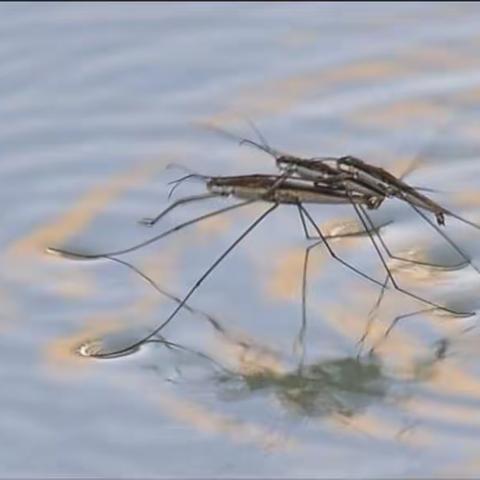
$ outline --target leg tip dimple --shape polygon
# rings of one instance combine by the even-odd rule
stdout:
[[[141,225],[150,227],[154,225],[155,222],[154,221],[152,218],[146,217],[147,218],[143,218],[137,222]]]

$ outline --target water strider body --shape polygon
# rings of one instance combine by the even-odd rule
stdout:
[[[445,216],[452,213],[419,191],[420,189],[412,187],[383,168],[371,165],[356,157],[350,156],[336,157],[320,157],[308,159],[299,158],[289,155],[283,155],[276,158],[276,164],[281,172],[289,172],[301,178],[310,180],[315,183],[319,181],[333,185],[341,185],[346,191],[361,192],[369,197],[368,206],[372,209],[379,208],[386,198],[397,198],[410,204],[434,213],[438,224],[445,225]]]
[[[239,243],[281,204],[293,205],[297,208],[306,238],[313,238],[308,234],[307,221],[316,230],[318,242],[308,247],[304,265],[304,284],[306,280],[306,271],[309,251],[317,245],[324,244],[332,258],[362,277],[382,287],[382,293],[386,286],[386,282],[381,283],[342,259],[333,249],[319,227],[303,204],[352,204],[355,208],[369,206],[369,198],[375,193],[365,185],[362,191],[348,190],[342,183],[334,184],[318,179],[314,182],[308,179],[292,177],[291,172],[285,172],[280,175],[251,175],[220,177],[210,177],[194,174],[184,177],[181,181],[189,177],[197,177],[205,181],[207,193],[183,198],[178,200],[165,209],[153,219],[147,219],[143,222],[152,225],[174,208],[182,204],[214,197],[236,197],[242,202],[213,211],[178,225],[154,237],[128,248],[96,254],[83,254],[55,248],[47,249],[52,253],[80,259],[100,259],[128,253],[143,247],[195,223],[222,213],[260,201],[273,204],[262,214],[211,264],[178,304],[171,314],[149,334],[140,340],[124,348],[103,354],[104,358],[111,358],[136,348],[152,339],[171,321],[210,274]],[[428,300],[398,286],[388,270],[395,289],[436,309],[440,309],[455,315],[471,315],[471,312],[457,312]],[[372,239],[372,235],[364,222],[366,232]],[[383,259],[377,248],[377,252],[388,271]],[[373,227],[374,231],[378,234],[378,228]]]
[[[311,183],[302,178],[293,178],[289,176],[281,176],[257,174],[253,175],[210,177],[206,183],[207,190],[213,194],[223,196],[233,196],[240,199],[258,199],[268,202],[287,204],[311,203],[316,204],[350,204],[351,202],[368,204],[369,196],[374,192],[352,191],[349,195],[344,188],[336,188],[324,182]]]
[[[422,193],[421,190],[429,190],[412,186],[403,180],[404,175],[399,178],[382,168],[366,162],[360,158],[349,155],[337,157],[323,157],[303,158],[280,152],[270,147],[256,129],[263,143],[261,144],[249,139],[240,139],[240,144],[249,144],[269,154],[275,158],[277,168],[282,172],[288,172],[301,178],[307,179],[315,183],[321,181],[332,186],[340,185],[347,191],[363,192],[369,199],[367,206],[372,209],[379,208],[386,198],[396,198],[407,203],[415,209],[419,208],[432,212],[435,216],[438,225],[445,225],[445,216],[449,216],[480,230],[480,225],[470,221],[449,210]],[[226,132],[222,132],[229,136],[233,136]]]
[[[358,158],[351,156],[337,158],[336,162],[339,171],[352,175],[355,181],[362,182],[380,190],[388,197],[394,197],[405,201],[410,204],[434,213],[438,225],[445,225],[445,215],[450,215],[449,211],[425,195],[419,192],[419,190],[411,186],[402,180],[396,177],[383,168],[371,165]]]

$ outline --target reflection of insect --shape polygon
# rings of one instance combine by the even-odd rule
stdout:
[[[284,407],[298,415],[307,416],[319,416],[335,414],[350,417],[362,411],[366,405],[373,401],[380,401],[387,392],[389,383],[394,380],[384,375],[380,360],[374,354],[364,358],[343,358],[305,364],[303,356],[295,369],[272,369],[271,358],[279,358],[269,348],[245,338],[229,330],[222,322],[211,315],[184,303],[184,308],[206,321],[220,337],[225,344],[238,347],[235,359],[235,367],[226,367],[222,361],[203,352],[167,339],[159,334],[144,343],[157,343],[172,351],[178,351],[195,357],[200,361],[211,365],[215,371],[213,379],[222,396],[227,396],[231,400],[252,392],[266,391],[274,393]],[[132,264],[114,257],[105,257],[128,268],[139,275],[159,293],[179,304],[183,300],[161,288],[157,283]],[[80,350],[83,355],[99,358],[112,358],[113,356],[104,357],[98,349],[99,345],[95,342],[81,345]],[[118,356],[134,353],[137,350],[130,350]]]

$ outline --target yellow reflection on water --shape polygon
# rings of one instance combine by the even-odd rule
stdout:
[[[478,405],[460,405],[456,403],[451,404],[435,398],[413,397],[405,401],[405,406],[409,412],[422,419],[431,421],[434,420],[441,424],[462,425],[477,428],[480,435],[480,418],[477,413],[478,409]],[[434,426],[438,423],[435,421]]]
[[[372,126],[380,128],[393,127],[407,127],[412,121],[421,120],[431,120],[433,125],[438,125],[450,118],[451,112],[449,108],[427,100],[403,100],[385,104],[381,104],[375,107],[371,106],[357,110],[348,117],[350,121],[363,125]]]
[[[456,395],[464,395],[468,398],[480,399],[480,380],[478,380],[474,374],[470,374],[467,370],[460,365],[456,365],[452,362],[450,362],[445,364],[436,376],[431,386],[431,388],[439,393]]]
[[[140,185],[149,179],[156,172],[164,168],[167,163],[166,159],[156,160],[140,166],[136,166],[128,171],[115,176],[111,179],[91,189],[78,200],[73,207],[53,221],[36,229],[25,236],[13,242],[7,250],[5,255],[18,256],[35,253],[41,253],[47,246],[63,244],[88,226],[98,213],[109,204],[130,188]]]
[[[257,119],[264,115],[281,114],[293,108],[303,100],[316,93],[325,93],[325,89],[337,87],[342,83],[359,82],[372,80],[387,81],[409,72],[404,66],[395,61],[371,59],[363,61],[335,66],[328,69],[323,69],[273,80],[262,84],[258,84],[236,93],[228,106],[222,111],[210,117],[206,121],[222,125],[234,123],[241,117],[253,117]]]
[[[255,444],[266,450],[284,450],[289,451],[300,446],[298,441],[279,432],[277,433],[270,431],[255,423],[235,419],[226,415],[210,411],[200,405],[172,395],[166,395],[164,391],[161,395],[156,395],[149,400],[155,401],[162,407],[163,411],[168,413],[172,417],[196,428],[203,432],[210,433],[221,434],[235,442]]]
[[[43,358],[48,372],[61,375],[65,374],[68,378],[72,369],[76,370],[78,366],[96,365],[96,363],[78,355],[78,349],[83,343],[98,342],[100,347],[102,336],[123,331],[130,328],[134,325],[139,326],[152,323],[151,315],[160,303],[168,301],[166,297],[155,292],[150,285],[145,284],[145,290],[138,300],[127,307],[114,307],[96,314],[85,321],[85,326],[78,331],[64,337],[57,338],[48,343],[44,349]],[[163,249],[161,253],[156,253],[144,259],[138,266],[142,271],[153,276],[156,282],[173,282],[172,274],[175,270],[178,249],[182,248],[178,242]],[[129,281],[137,284],[143,280],[132,272]],[[117,265],[119,269],[124,267]],[[126,274],[124,278],[129,278]]]
[[[209,218],[196,224],[196,228],[201,237],[203,244],[211,237],[227,232],[232,224],[232,219],[227,214]]]
[[[385,332],[396,316],[405,312],[405,299],[393,297],[392,292],[387,291],[383,300],[381,306],[369,328],[369,333],[365,341],[366,348],[374,347],[380,358],[392,364],[396,364],[399,369],[412,364],[419,355],[425,352],[425,346],[418,342],[414,336],[402,330],[400,324],[395,327],[388,337],[384,339]],[[332,305],[327,308],[325,317],[330,327],[338,332],[347,339],[349,343],[355,344],[364,335],[368,320],[368,313],[375,303],[378,293],[371,290],[367,290],[356,285],[348,290],[351,294],[347,302]],[[416,311],[414,302],[411,311]]]
[[[219,356],[226,365],[230,365],[236,371],[245,376],[253,375],[266,374],[275,377],[283,375],[287,372],[287,368],[281,358],[281,355],[272,348],[264,343],[260,343],[259,340],[244,332],[237,329],[229,329],[224,331],[221,335],[216,335],[215,340],[212,346],[212,350]]]
[[[270,299],[287,301],[290,300],[298,301],[301,297],[302,278],[305,255],[305,248],[291,248],[275,254],[272,259],[272,271],[268,279],[266,287],[266,293]],[[325,258],[321,252],[313,251],[310,256],[308,268],[309,272],[309,281],[319,275],[321,267],[324,262]]]
[[[164,389],[154,392],[149,388],[138,389],[144,393],[144,398],[152,404],[159,406],[163,414],[205,433],[221,435],[235,443],[245,443],[254,445],[268,451],[280,451],[289,452],[302,446],[298,440],[283,433],[272,431],[259,424],[236,419],[228,415],[212,411],[198,403],[179,397]],[[138,382],[128,382],[130,387]]]
[[[85,374],[88,369],[96,368],[98,363],[89,359],[79,355],[78,350],[81,345],[100,338],[104,335],[120,331],[125,328],[125,323],[121,320],[120,311],[117,316],[114,312],[99,314],[87,320],[85,325],[82,329],[64,337],[57,338],[47,343],[42,350],[42,355],[45,369],[48,373],[62,379],[77,380],[78,374]],[[76,374],[72,377],[72,373]]]
[[[480,193],[476,188],[475,190],[466,188],[461,191],[456,193],[452,196],[452,200],[460,207],[476,207],[480,206]],[[478,221],[478,219],[472,218],[472,221]]]

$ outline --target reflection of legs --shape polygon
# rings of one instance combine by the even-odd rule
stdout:
[[[159,343],[164,346],[170,350],[179,350],[196,356],[203,360],[207,361],[213,365],[218,368],[225,374],[229,376],[235,375],[235,373],[227,368],[221,364],[216,360],[208,355],[202,352],[182,345],[168,340],[160,334],[144,343]]]
[[[87,254],[49,247],[47,248],[47,252],[73,258],[87,260],[91,260],[103,258],[107,256],[123,255],[147,246],[184,228],[207,219],[250,204],[255,202],[258,200],[248,200],[216,210],[179,224],[172,228],[162,233],[135,245],[119,250],[108,252],[104,252],[97,254]]]
[[[302,366],[305,352],[304,342],[307,325],[307,309],[306,302],[308,274],[308,262],[311,251],[320,244],[324,243],[330,255],[351,270],[378,285],[382,286],[382,295],[386,287],[386,283],[383,284],[365,274],[338,256],[333,250],[327,240],[327,237],[323,234],[318,226],[309,213],[302,204],[298,204],[297,206],[302,226],[306,239],[320,238],[319,240],[306,248],[304,258],[302,280],[302,321],[300,330],[296,341],[296,345],[301,345],[301,361],[300,366]],[[317,232],[317,236],[313,237],[309,234],[307,226],[306,218]],[[342,235],[329,237],[332,238],[338,238],[344,236]]]
[[[213,316],[199,309],[193,307],[186,303],[182,307],[193,315],[199,315],[206,319],[214,329],[216,331],[231,341],[234,341],[243,348],[248,348],[248,345],[244,341],[234,337],[228,330],[224,328],[220,321]],[[107,256],[103,258],[123,265],[131,270],[142,278],[148,283],[158,292],[178,304],[183,300],[177,296],[168,292],[160,287],[153,279],[144,273],[134,265],[119,258]],[[167,340],[160,333],[145,343],[160,343],[164,345],[168,348],[175,348],[189,352],[211,361],[222,368],[226,372],[233,373],[207,355]]]
[[[166,320],[164,321],[149,334],[127,347],[122,348],[116,351],[100,354],[97,356],[105,358],[117,356],[139,347],[154,337],[165,327],[169,324],[193,294],[201,285],[205,280],[223,260],[253,229],[275,209],[279,206],[275,203],[252,223],[210,266],[190,289]]]
[[[460,315],[467,316],[471,315],[471,312],[457,312],[450,309],[444,306],[439,305],[433,302],[411,292],[407,290],[400,286],[389,269],[387,264],[380,249],[371,233],[367,232],[371,242],[374,247],[391,282],[394,288],[402,293],[431,306],[448,312],[455,315]],[[357,205],[352,201],[353,206],[357,215],[363,224],[365,229],[368,230],[367,224],[362,214],[364,211],[363,206]]]
[[[305,248],[303,267],[302,274],[302,303],[301,326],[298,334],[294,344],[294,350],[300,350],[300,370],[303,366],[306,352],[305,347],[305,337],[307,325],[307,313],[306,308],[307,284],[308,262],[311,249],[319,243],[317,241],[316,243]],[[303,214],[300,208],[298,208],[299,213],[302,220],[302,224],[304,224]],[[305,237],[308,239],[307,232]]]
[[[412,312],[407,314],[403,314],[396,317],[392,321],[389,326],[384,333],[383,337],[370,349],[370,353],[373,353],[388,336],[399,321],[408,318],[424,313],[432,312],[438,309],[434,308],[426,308],[428,309],[423,309]]]
[[[364,332],[360,338],[357,343],[359,347],[357,356],[359,357],[361,354],[363,349],[364,343],[369,334],[371,329],[380,305],[383,299],[385,291],[389,281],[389,277],[387,274],[386,278],[375,303],[368,314],[367,321]]]
[[[462,256],[465,261],[451,267],[447,267],[444,265],[426,262],[421,261],[398,256],[393,254],[390,250],[377,228],[376,234],[380,243],[389,257],[397,260],[409,263],[439,268],[446,270],[457,269],[465,266],[471,262],[463,253]],[[374,225],[372,220],[370,216],[364,208],[360,205],[357,206],[362,212],[371,228],[373,229]]]
[[[359,341],[360,347],[360,353],[363,346],[364,342],[370,331],[375,317],[374,317],[384,296],[384,289],[383,287],[376,302],[369,314],[367,324],[364,332]],[[428,266],[441,267],[445,268],[444,266],[425,262],[417,261],[396,256],[391,253],[379,230],[377,228],[376,234],[382,246],[389,257],[406,262]],[[374,225],[371,218],[362,206],[358,206],[364,215],[371,229],[373,229]],[[453,267],[454,269],[468,264],[468,260],[464,262]],[[390,277],[388,273],[384,285],[387,285]]]
[[[319,244],[324,243],[330,256],[345,266],[359,275],[372,282],[382,287],[384,285],[377,280],[364,273],[338,256],[338,255],[332,248],[329,243],[327,239],[309,213],[302,204],[298,204],[298,207],[302,212],[308,220],[315,230],[320,238],[320,240],[308,248],[313,248]],[[301,216],[302,221],[302,225],[304,225],[304,231],[306,231],[305,218]]]
[[[142,278],[154,288],[157,292],[178,304],[181,304],[181,298],[168,292],[162,288],[151,278],[134,265],[121,259],[110,256],[105,256],[104,258],[120,264],[131,270]],[[215,330],[223,334],[227,333],[220,322],[211,315],[201,310],[191,307],[188,303],[184,303],[183,308],[193,315],[200,315],[206,319],[212,326]]]
[[[323,235],[327,239],[332,239],[345,238],[358,237],[366,235],[368,233],[364,230],[359,230],[357,231],[345,233]],[[322,238],[318,235],[311,235],[308,230],[303,212],[299,209],[302,226],[307,240],[314,239],[318,239]],[[369,232],[376,232],[392,223],[391,221],[386,221],[380,225],[373,227]]]
[[[321,243],[326,243],[326,239],[340,238],[347,237],[364,233],[364,231],[353,234],[325,236],[321,236],[321,233],[314,236],[310,235],[306,224],[305,213],[301,206],[297,204],[298,211],[305,237],[307,240],[312,239],[319,239],[319,240],[306,248],[304,258],[302,276],[302,316],[301,327],[294,345],[299,345],[301,349],[301,364],[303,363],[305,352],[305,336],[307,325],[307,300],[308,264],[311,251]],[[316,228],[318,227],[309,215],[308,221]],[[384,285],[382,285],[382,293],[384,290]],[[364,275],[361,271],[360,274]],[[329,246],[327,243],[327,249]],[[356,268],[351,266],[349,267]]]
[[[218,197],[219,195],[211,193],[196,195],[182,198],[176,201],[167,207],[156,216],[152,218],[148,217],[140,220],[139,223],[149,226],[153,226],[157,222],[170,211],[183,204],[198,201],[215,197]]]
[[[317,247],[324,240],[320,240],[305,248],[305,252],[304,257],[302,273],[302,316],[301,327],[295,341],[296,350],[300,349],[301,360],[299,365],[303,365],[305,353],[305,337],[307,325],[307,310],[308,266],[310,254],[313,248]],[[302,220],[302,224],[304,227],[304,232],[307,240],[314,238],[321,238],[317,237],[308,236],[308,232],[306,228],[306,225],[302,210],[298,208],[299,213]],[[325,238],[343,238],[346,236],[351,236],[351,234],[332,236],[329,237],[325,236]],[[386,289],[382,287],[382,293]]]
[[[471,259],[455,244],[451,238],[434,223],[418,208],[415,205],[411,204],[410,205],[416,212],[420,216],[438,233],[446,240],[449,244],[465,261],[467,263],[479,273],[480,273],[480,269],[472,263]]]

